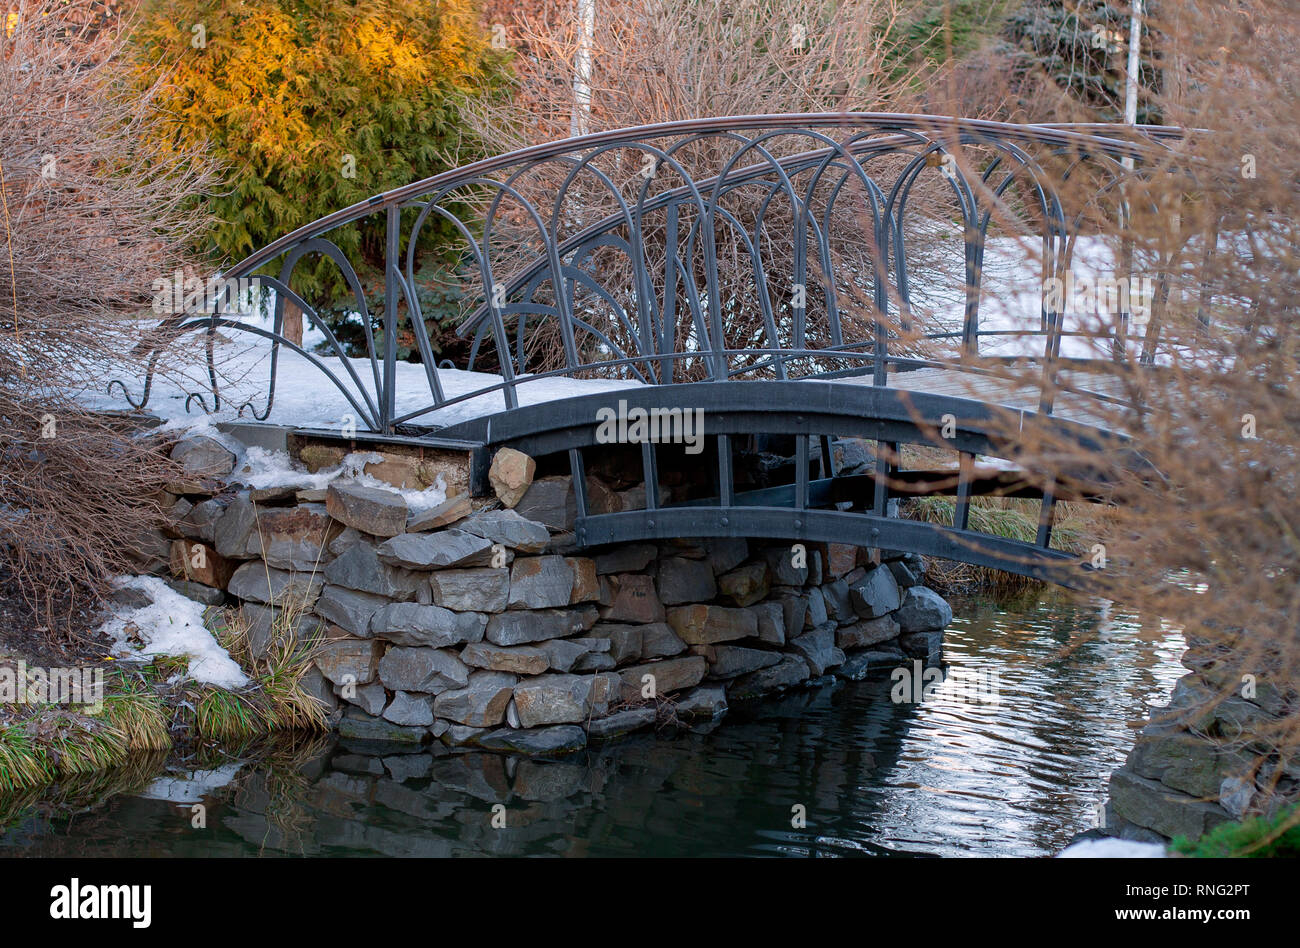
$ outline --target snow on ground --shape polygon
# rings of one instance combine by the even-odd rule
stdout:
[[[163,418],[169,428],[198,427],[214,421],[236,421],[245,402],[259,412],[266,409],[272,346],[264,337],[225,328],[218,330],[215,355],[223,402],[221,410],[206,417],[197,402],[186,408],[187,396],[196,392],[210,402],[206,364],[202,358],[202,332],[192,333],[194,361],[187,366],[170,368],[165,377],[156,377],[147,410]],[[275,395],[266,423],[309,428],[366,430],[367,424],[343,392],[363,406],[378,402],[373,368],[368,359],[342,359],[319,352],[306,357],[282,346],[278,353]],[[1001,356],[1043,356],[1047,338],[1041,334],[1042,285],[1038,240],[996,236],[986,241],[980,310],[980,331],[1012,334],[980,337],[981,354]],[[913,302],[918,327],[931,332],[959,332],[963,326],[965,301],[960,239],[951,239],[934,244],[943,261],[929,263],[934,272],[913,273]],[[424,365],[398,361],[396,368],[396,413],[416,424],[442,427],[503,410],[506,403],[502,391],[485,392],[452,405],[436,407]],[[638,386],[635,380],[520,377],[516,391],[521,405]],[[1070,269],[1077,284],[1095,284],[1115,276],[1115,254],[1104,238],[1083,236],[1078,238]],[[1065,331],[1095,332],[1114,323],[1104,293],[1091,302],[1091,311],[1076,312],[1078,299],[1065,295]],[[498,375],[455,369],[436,369],[446,400],[482,391],[502,382]],[[1110,358],[1110,340],[1068,336],[1062,339],[1061,355],[1070,358]],[[121,394],[105,395],[101,384],[79,396],[90,408],[125,409]],[[270,330],[272,318],[251,311],[237,318],[244,324]],[[304,326],[304,343],[309,351],[324,340],[323,332]],[[1140,338],[1142,322],[1140,299],[1135,299],[1131,338]],[[960,340],[952,338],[938,348],[956,354]],[[330,369],[343,385],[342,391],[312,360]],[[143,379],[131,383],[132,394],[139,395]],[[361,383],[354,382],[346,369],[350,365]],[[242,420],[254,420],[247,409]]]
[[[176,592],[158,577],[134,576],[119,580],[119,586],[140,590],[153,600],[144,607],[119,609],[100,629],[114,640],[113,655],[122,659],[145,659],[159,655],[189,657],[189,675],[198,682],[226,688],[243,687],[249,683],[247,676],[203,624],[203,605]],[[139,639],[140,644],[131,641],[129,636]]]
[[[981,355],[1043,357],[1048,337],[1040,333],[1044,287],[1041,275],[1039,239],[1006,237],[987,239],[981,276],[979,328],[982,333],[1006,332],[1010,335],[980,336],[979,347]],[[943,276],[943,285],[928,285],[923,276],[912,275],[914,307],[925,314],[925,326],[959,332],[964,323],[965,307],[964,271],[956,263]],[[1076,289],[1115,277],[1115,253],[1102,237],[1079,236],[1070,266]],[[1064,331],[1099,334],[1118,323],[1104,292],[1089,311],[1078,311],[1077,302],[1089,303],[1085,297],[1064,293]],[[1063,358],[1110,359],[1110,338],[1062,337],[1060,353]],[[1130,338],[1141,338],[1144,322],[1140,304],[1145,301],[1139,294],[1132,295],[1133,315],[1129,328]],[[953,245],[959,252],[963,243],[954,240]]]
[[[1087,839],[1076,842],[1057,854],[1057,858],[1165,858],[1167,854],[1165,844],[1140,842],[1111,838],[1105,839]]]
[[[218,441],[236,456],[236,463],[229,479],[253,489],[290,486],[300,489],[321,489],[340,476],[361,485],[393,491],[402,496],[411,512],[417,513],[441,504],[446,498],[446,486],[441,473],[434,484],[422,490],[398,488],[363,472],[366,464],[383,462],[383,456],[374,452],[353,452],[345,456],[338,466],[311,473],[302,465],[294,462],[286,452],[269,450],[258,446],[246,446],[239,440],[217,429],[210,416],[200,415],[169,419],[159,430],[208,437]]]
[[[422,490],[399,488],[365,473],[364,468],[367,464],[383,462],[383,455],[373,452],[353,452],[345,456],[338,466],[312,473],[292,461],[286,452],[268,450],[258,446],[241,447],[236,453],[240,457],[230,478],[252,488],[291,486],[301,489],[318,489],[341,477],[354,483],[398,493],[403,498],[411,512],[418,513],[437,506],[446,500],[446,485],[442,475],[438,475],[434,484]]]
[[[156,379],[146,410],[163,418],[171,429],[191,427],[209,421],[240,421],[239,407],[249,401],[260,412],[265,410],[270,371],[270,343],[267,339],[224,328],[214,351],[223,402],[221,410],[205,416],[196,402],[187,412],[185,403],[190,392],[204,394],[210,403],[206,366],[202,359],[201,333],[195,333],[195,363]],[[274,401],[266,423],[319,429],[367,429],[365,421],[340,389],[310,359],[285,347],[279,348]],[[396,366],[396,414],[420,412],[410,423],[442,427],[505,409],[504,393],[490,392],[436,409],[424,365],[400,362]],[[519,405],[529,405],[574,396],[631,387],[641,384],[634,380],[544,378],[527,381],[532,376],[521,376],[517,390]],[[344,383],[344,389],[364,408],[367,398],[377,403],[372,367],[368,359],[349,359],[313,354]],[[438,369],[445,399],[480,391],[502,382],[498,375],[454,369]],[[91,408],[121,410],[127,406],[119,394],[107,396],[100,390],[81,392],[80,399]],[[350,363],[362,383],[359,389],[349,376],[343,362]],[[138,398],[143,380],[135,380],[130,389]],[[247,409],[242,420],[255,421]]]

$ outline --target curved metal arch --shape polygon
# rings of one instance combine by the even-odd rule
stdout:
[[[415,290],[414,265],[419,233],[433,214],[453,224],[484,282],[487,300],[460,328],[475,328],[472,358],[490,325],[497,347],[507,407],[517,406],[515,369],[522,370],[530,315],[559,319],[567,373],[626,363],[640,379],[672,379],[672,366],[702,360],[715,380],[734,377],[728,360],[745,350],[728,348],[717,249],[720,234],[749,261],[763,331],[777,353],[758,365],[779,366],[796,351],[816,362],[842,350],[843,331],[833,257],[835,213],[851,180],[862,183],[870,218],[876,301],[874,356],[876,385],[886,384],[886,367],[904,364],[887,352],[892,324],[890,283],[897,287],[899,319],[909,319],[910,297],[905,220],[909,195],[928,154],[954,144],[992,147],[998,154],[975,183],[963,166],[950,179],[966,231],[967,321],[964,338],[977,340],[983,247],[994,204],[1018,181],[1031,181],[1043,213],[1054,265],[1067,265],[1073,244],[1059,195],[1049,188],[1031,150],[1045,149],[1077,155],[1072,168],[1092,156],[1113,167],[1120,158],[1171,154],[1166,142],[1179,133],[1098,126],[1026,126],[919,115],[830,113],[820,115],[738,116],[618,130],[517,150],[397,188],[313,222],[255,252],[226,273],[233,280],[281,257],[282,286],[304,255],[318,250],[339,265],[363,315],[368,313],[355,271],[338,245],[324,236],[332,229],[380,212],[388,214],[384,367],[382,379],[370,320],[365,318],[366,345],[380,407],[366,422],[388,431],[395,423],[396,375],[393,350],[399,299],[405,298],[434,409],[447,403]],[[771,212],[779,194],[790,198],[793,256],[781,262],[798,278],[816,261],[824,272],[830,348],[806,350],[807,306],[796,307],[794,346],[781,348],[764,236],[779,218]],[[596,159],[615,150],[645,154],[677,173],[684,185],[651,194],[651,177],[639,183],[634,203]],[[503,215],[508,202],[520,208],[529,239],[542,242],[534,260],[504,277],[505,299],[494,281]],[[561,234],[565,202],[584,171],[591,171],[618,210],[568,236]],[[602,245],[618,248],[630,261],[633,303],[624,307],[618,287],[606,286],[593,255]],[[682,150],[698,142],[732,142],[710,178],[698,178],[683,167]],[[562,186],[549,200],[539,201],[523,188],[525,176],[545,162],[565,167]],[[609,306],[617,333],[579,318],[575,303],[580,285]],[[469,221],[442,204],[463,188],[490,193],[482,218]],[[916,152],[891,188],[882,188],[872,163],[889,155]],[[728,208],[729,199],[751,185],[766,189],[753,220]],[[591,333],[614,358],[585,363],[576,343],[578,330]],[[1044,312],[1045,364],[1058,356],[1063,325]],[[267,412],[273,399],[285,296],[278,296],[272,343],[272,377]],[[677,353],[678,308],[683,299],[694,327],[685,352]],[[662,276],[647,254],[649,228],[667,240]],[[403,249],[401,210],[420,208]],[[221,404],[211,351],[207,356],[213,410]],[[518,355],[512,358],[506,315],[516,316]],[[217,322],[203,318],[186,329],[208,325],[206,346],[212,350]],[[555,305],[541,303],[540,287],[549,280]],[[1005,160],[1017,165],[1001,178],[992,177]],[[153,385],[150,371],[139,404],[146,403]],[[313,308],[303,306],[314,325],[322,325]],[[635,343],[624,348],[612,341],[623,336]]]

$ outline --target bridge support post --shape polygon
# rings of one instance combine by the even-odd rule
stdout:
[[[383,389],[379,394],[381,433],[391,433],[393,421],[395,416],[397,307],[400,247],[400,208],[395,204],[387,207],[386,233],[384,314],[383,335]]]

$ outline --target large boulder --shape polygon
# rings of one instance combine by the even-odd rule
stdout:
[[[239,599],[258,603],[311,608],[321,593],[324,582],[320,577],[305,573],[297,573],[271,568],[259,561],[249,561],[238,568],[232,575],[227,585],[227,592]]]
[[[406,529],[408,533],[420,532],[438,529],[448,526],[468,516],[471,512],[470,496],[466,493],[461,493],[433,507],[418,511],[414,511],[409,514]]]
[[[509,609],[539,609],[565,606],[570,604],[574,583],[574,572],[564,557],[556,555],[548,556],[520,557],[515,560],[510,571]]]
[[[708,662],[710,678],[730,678],[749,673],[778,663],[782,657],[780,652],[729,645],[692,646],[692,653],[702,656]]]
[[[433,603],[455,611],[493,613],[505,610],[509,601],[510,585],[510,571],[504,568],[472,568],[470,569],[442,570],[429,574],[429,581]]]
[[[799,685],[811,677],[809,666],[801,656],[793,654],[785,654],[778,663],[733,680],[727,690],[728,698],[745,699],[759,696],[775,690]]]
[[[202,540],[211,543],[215,543],[215,531],[217,523],[225,513],[232,498],[226,497],[218,497],[205,500],[193,505],[186,513],[175,512],[177,519],[172,525],[178,533],[186,537]],[[251,519],[252,511],[251,504],[249,504],[249,514]]]
[[[641,623],[662,622],[665,617],[664,607],[658,596],[652,579],[648,576],[636,574],[626,574],[616,577],[616,590],[613,603],[602,612],[602,617],[611,621]]]
[[[568,603],[573,604],[600,600],[602,587],[600,579],[596,571],[594,559],[585,557],[565,557],[565,561],[573,575],[573,586]]]
[[[544,524],[527,519],[514,510],[503,509],[481,511],[460,522],[459,529],[494,543],[498,543],[521,552],[541,552],[550,541],[550,533]]]
[[[788,646],[805,660],[813,677],[819,677],[845,662],[845,653],[835,645],[835,632],[833,626],[829,624],[792,639]]]
[[[784,603],[768,601],[748,607],[756,618],[757,628],[757,638],[766,643],[779,646],[784,644],[786,639],[786,622]]]
[[[498,498],[506,508],[513,508],[522,498],[532,483],[536,468],[536,461],[523,452],[504,446],[494,455],[489,471],[489,481]]]
[[[784,639],[791,635],[796,635],[804,628],[809,608],[809,599],[801,595],[790,595],[781,597],[780,602],[784,624],[782,642],[776,642],[772,644],[783,644]],[[771,641],[765,637],[764,641]]]
[[[840,578],[854,570],[858,564],[861,550],[857,547],[845,544],[829,543],[826,547],[827,558],[824,571],[832,578]]]
[[[727,707],[726,689],[724,683],[709,683],[692,688],[678,696],[674,703],[674,711],[677,717],[686,719],[701,718],[715,720],[725,714]]]
[[[887,615],[872,619],[862,620],[839,628],[836,633],[836,644],[844,650],[866,648],[896,638],[900,632],[900,626],[891,616]]]
[[[427,579],[424,575],[390,565],[381,561],[375,547],[367,543],[358,542],[349,547],[327,565],[323,572],[325,580],[330,584],[399,601],[417,600]]]
[[[378,671],[380,679],[387,689],[436,694],[446,690],[466,687],[470,670],[454,652],[426,647],[393,647],[388,650],[380,661]]]
[[[705,541],[705,546],[709,563],[716,576],[729,572],[742,564],[748,556],[748,542],[743,538],[712,538]]]
[[[170,567],[173,576],[216,589],[225,589],[239,564],[222,556],[211,546],[200,540],[177,540],[170,542]]]
[[[686,643],[664,622],[636,626],[640,631],[640,657],[647,659],[670,657],[677,655],[686,650]]]
[[[370,715],[380,716],[389,701],[387,692],[381,683],[375,681],[364,685],[356,686],[348,684],[336,684],[333,689],[336,695],[344,701],[361,709]]]
[[[220,478],[229,475],[233,470],[237,459],[236,455],[214,438],[204,435],[191,433],[186,435],[174,445],[170,455],[171,459],[178,463],[187,476],[193,478]]]
[[[875,618],[897,610],[902,602],[899,586],[893,575],[886,566],[878,566],[868,571],[864,577],[849,588],[853,609],[862,618]]]
[[[583,675],[552,673],[523,680],[514,687],[514,700],[521,728],[529,728],[553,724],[580,723],[595,715],[604,713],[604,708],[613,697],[611,677],[603,674]]]
[[[1111,810],[1125,821],[1156,832],[1165,837],[1186,836],[1193,841],[1231,818],[1219,804],[1207,802],[1171,789],[1157,781],[1142,777],[1124,768],[1112,772],[1109,785]]]
[[[656,710],[651,707],[626,709],[591,721],[586,728],[589,739],[596,740],[606,740],[625,735],[650,726],[655,723],[657,716]]]
[[[819,587],[812,587],[807,590],[805,599],[806,607],[802,628],[810,629],[822,626],[830,619],[824,595]],[[798,628],[787,626],[787,635],[792,636],[798,633]]]
[[[315,502],[286,507],[258,507],[256,514],[256,522],[246,542],[245,555],[259,556],[271,566],[286,569],[312,571],[331,560],[327,545],[344,529],[329,514],[324,505]]]
[[[944,599],[928,587],[915,586],[908,589],[894,617],[904,634],[908,633],[943,630],[951,623],[953,616],[951,608]]]
[[[774,585],[799,586],[808,581],[809,573],[807,565],[796,565],[797,562],[811,561],[811,554],[807,550],[805,544],[804,557],[796,559],[796,551],[788,547],[780,547],[770,548],[764,551],[764,556],[771,572],[771,580]]]
[[[212,541],[221,555],[233,558],[248,558],[249,539],[256,525],[256,509],[245,491],[229,499],[218,512],[214,507],[209,510],[216,519],[211,528]],[[200,503],[195,509],[206,506]]]
[[[848,584],[843,578],[834,580],[820,587],[827,612],[828,618],[840,623],[851,622],[857,618]]]
[[[372,716],[358,709],[350,709],[343,716],[339,724],[339,733],[341,737],[357,741],[378,744],[396,744],[419,745],[428,739],[428,728],[423,726],[401,725]]]
[[[378,641],[353,637],[335,636],[319,646],[314,655],[315,665],[324,677],[333,684],[342,685],[350,679],[353,684],[362,685],[373,681],[378,671],[378,665],[383,649]]]
[[[447,529],[435,533],[405,534],[391,538],[378,547],[379,558],[389,564],[415,570],[429,570],[451,567],[486,566],[491,564],[492,554],[490,541],[459,529]]]
[[[640,700],[648,683],[647,676],[653,678],[653,689],[655,697],[689,688],[700,683],[707,672],[707,663],[702,656],[690,655],[633,666],[620,670],[618,674],[621,679],[621,696],[624,701]]]
[[[643,639],[643,629],[650,626],[602,622],[596,624],[589,632],[591,638],[603,638],[609,641],[608,653],[614,665],[637,660],[642,657]]]
[[[485,637],[494,644],[505,646],[525,644],[563,637],[588,630],[594,625],[598,617],[597,608],[590,606],[560,610],[545,610],[530,612],[518,611],[494,614],[489,619]]]
[[[570,639],[557,638],[537,643],[536,647],[546,653],[550,670],[562,672],[571,672],[577,662],[589,653],[597,650],[596,641],[608,648],[610,642],[606,639],[595,640],[586,638]]]
[[[552,531],[559,532],[572,531],[575,522],[576,504],[570,476],[560,475],[535,480],[515,507],[516,511],[526,518],[543,524]],[[586,480],[586,498],[588,513],[593,514],[614,513],[622,510],[622,499],[597,477],[588,476]]]
[[[595,564],[598,575],[606,575],[616,573],[634,573],[645,569],[657,556],[657,547],[652,544],[624,544],[595,556]]]
[[[744,607],[752,605],[765,598],[769,591],[769,571],[766,564],[755,562],[740,567],[718,578],[718,586],[723,596],[732,600],[737,606]]]
[[[550,665],[548,654],[541,648],[534,646],[514,646],[508,647],[498,646],[488,642],[476,642],[466,645],[460,654],[461,660],[472,667],[523,675],[536,675],[545,672]]]
[[[330,516],[347,526],[351,526],[362,532],[381,537],[392,537],[405,532],[408,515],[408,508],[402,496],[394,491],[370,487],[348,481],[334,481],[329,485],[326,506]]]
[[[380,608],[371,619],[370,634],[398,645],[443,648],[481,640],[485,632],[486,618],[478,613],[457,613],[435,605],[422,605],[414,603],[393,603]]]
[[[469,675],[464,688],[444,691],[434,699],[433,710],[438,717],[466,726],[481,727],[492,727],[501,724],[505,717],[517,678],[514,674],[489,670],[476,670]]]
[[[477,742],[478,746],[490,750],[516,753],[536,757],[558,756],[584,749],[587,741],[586,732],[580,727],[568,724],[530,729],[499,728],[480,737]]]
[[[425,695],[419,695],[398,691],[394,696],[392,701],[384,711],[382,717],[395,724],[409,726],[426,727],[434,723],[434,716],[432,699]]]
[[[704,602],[714,598],[718,591],[713,570],[707,563],[671,556],[660,561],[657,570],[657,589],[660,601],[666,605]]]
[[[698,604],[671,609],[668,613],[668,623],[683,641],[691,645],[705,645],[746,638],[757,634],[757,617],[750,610],[711,605]]]
[[[370,624],[372,616],[382,608],[388,605],[390,601],[384,597],[331,585],[326,585],[315,605],[315,612],[351,634],[361,637],[371,636]]]

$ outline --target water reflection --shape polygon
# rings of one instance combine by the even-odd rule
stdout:
[[[928,854],[1040,855],[1054,852],[1089,822],[1110,770],[1121,762],[1132,742],[1131,720],[1164,701],[1180,669],[1181,635],[1103,603],[1073,603],[1057,593],[1009,606],[959,602],[945,653],[953,668],[996,670],[998,703],[944,701],[947,684],[920,706],[890,703],[890,682],[839,683],[733,713],[722,725],[674,736],[646,735],[555,761],[444,751],[387,755],[330,741],[238,756],[196,768],[192,762],[73,808],[21,800],[0,810],[0,851],[13,855],[383,855],[392,856],[543,855],[585,856]],[[195,829],[195,801],[206,806],[206,828]]]

